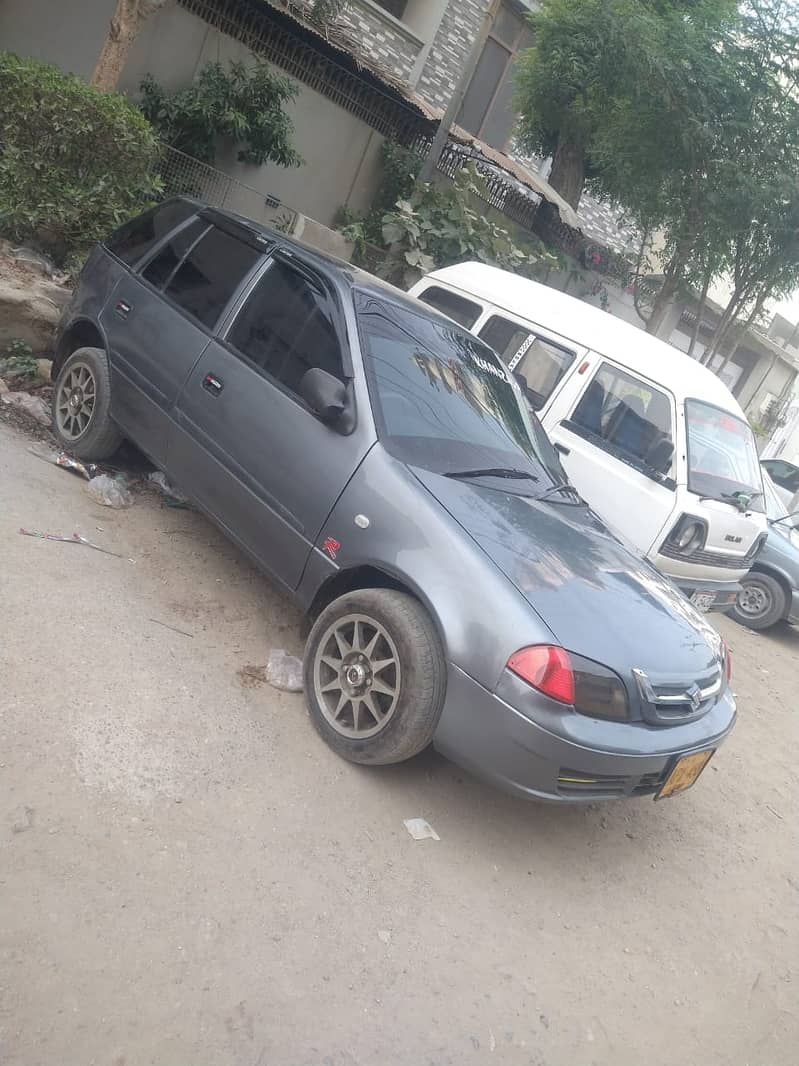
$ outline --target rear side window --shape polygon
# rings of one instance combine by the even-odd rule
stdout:
[[[576,358],[574,353],[539,337],[526,327],[499,316],[492,316],[480,331],[481,338],[490,346],[496,350],[503,360],[524,386],[528,402],[536,412],[542,409]]]
[[[481,306],[440,287],[434,286],[427,289],[418,296],[421,301],[435,308],[469,330],[481,315],[482,311]]]
[[[317,287],[288,265],[276,260],[271,265],[257,285],[237,316],[227,338],[229,344],[264,372],[294,394],[298,394],[301,379],[310,368],[321,368],[340,380],[344,378],[341,349],[330,314],[329,302],[321,287]]]
[[[161,249],[145,267],[142,271],[142,276],[153,285],[160,288],[167,283],[185,255],[197,240],[209,227],[206,221],[197,219],[177,232]]]
[[[133,265],[140,260],[173,229],[197,212],[197,206],[182,200],[170,200],[124,224],[105,243],[106,247],[127,265]]]
[[[164,291],[166,296],[208,328],[213,327],[245,277],[264,253],[213,226],[191,250],[172,277]]]
[[[665,473],[670,470],[673,451],[672,422],[672,405],[668,395],[642,380],[603,363],[584,393],[571,417],[571,422],[609,451],[618,453],[620,457]]]

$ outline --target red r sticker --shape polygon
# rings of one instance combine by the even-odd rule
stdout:
[[[334,561],[336,559],[337,553],[341,547],[340,543],[330,536],[324,543],[323,548]]]

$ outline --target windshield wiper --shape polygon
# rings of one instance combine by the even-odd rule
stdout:
[[[733,493],[721,493],[716,496],[705,496],[701,497],[701,501],[715,500],[733,505],[743,512],[748,510],[750,502],[755,499],[764,495],[761,490],[752,489],[751,491],[747,490],[740,490]]]
[[[485,468],[479,469],[460,471],[447,472],[443,476],[454,479],[465,479],[481,477],[490,477],[531,480],[536,482],[540,480],[537,476],[522,470],[511,468]]]
[[[556,483],[551,486],[542,493],[534,498],[537,501],[544,501],[552,499],[557,493],[570,493],[574,503],[586,504],[576,489],[569,483]]]

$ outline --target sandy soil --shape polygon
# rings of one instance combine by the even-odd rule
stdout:
[[[300,651],[299,616],[202,517],[141,496],[130,511],[116,512],[94,505],[80,480],[32,456],[26,437],[0,424],[0,1060],[7,1066],[395,1066],[459,1066],[496,1061],[511,1066],[694,1066],[795,1066],[799,1044],[799,900],[797,630],[759,637],[720,621],[733,650],[740,715],[737,730],[693,791],[665,804],[642,800],[592,809],[552,809],[507,798],[430,753],[403,767],[368,771],[339,761],[316,737],[299,696],[279,694],[256,679],[271,646]],[[19,527],[87,536],[122,557],[18,535]],[[442,839],[413,842],[402,823],[413,816],[427,817]]]

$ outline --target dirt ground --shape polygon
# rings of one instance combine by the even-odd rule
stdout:
[[[92,503],[81,480],[29,454],[30,440],[0,423],[0,1061],[6,1066],[461,1066],[494,1061],[512,1066],[784,1066],[796,1066],[799,1043],[799,891],[797,662],[799,631],[756,637],[724,619],[719,624],[732,647],[740,716],[736,731],[693,791],[665,804],[642,799],[588,810],[529,805],[494,791],[432,753],[402,767],[370,770],[342,763],[321,743],[307,719],[301,696],[280,694],[247,674],[276,646],[300,652],[299,616],[202,517],[141,496],[130,511],[115,512]],[[82,534],[121,556],[20,536],[20,528]],[[402,820],[427,818],[442,839],[414,842]]]

